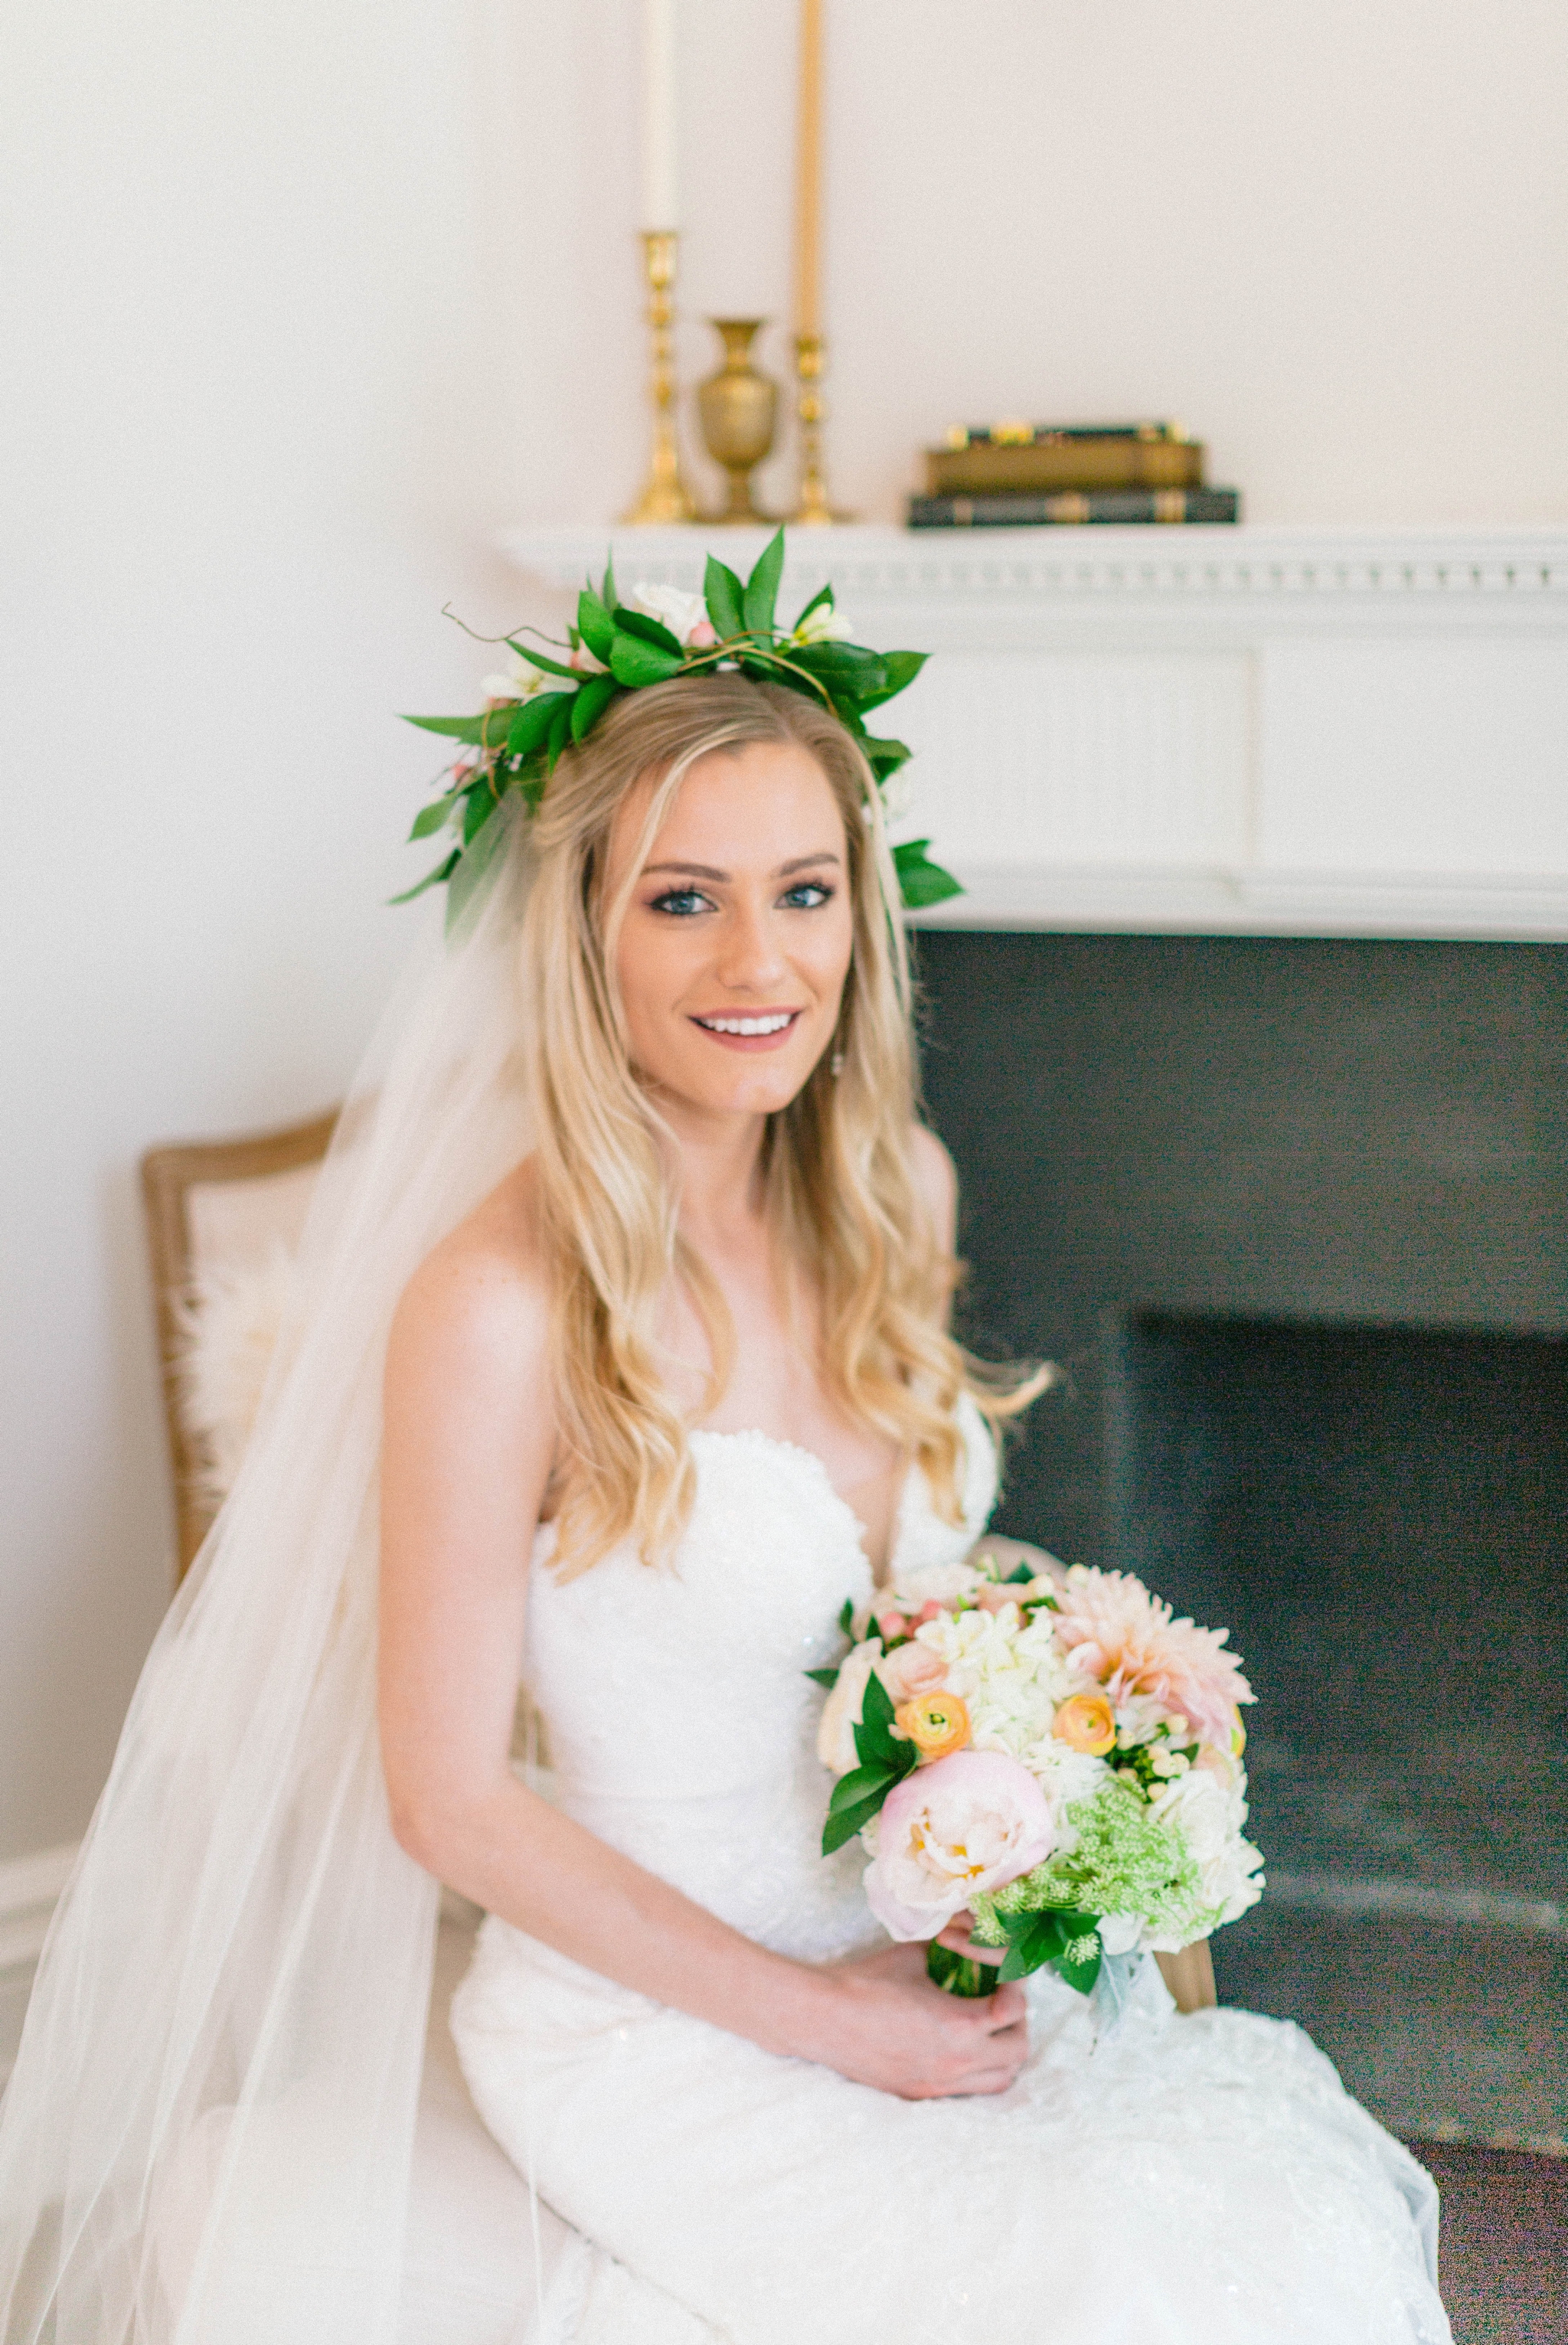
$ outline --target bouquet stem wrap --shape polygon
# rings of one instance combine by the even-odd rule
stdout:
[[[926,1965],[929,1977],[943,1991],[963,1998],[983,1998],[995,1992],[1000,1983],[1000,1966],[983,1963],[933,1941],[928,1945]]]

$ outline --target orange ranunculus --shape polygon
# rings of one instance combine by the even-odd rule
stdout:
[[[1055,1711],[1052,1732],[1078,1752],[1101,1757],[1113,1747],[1116,1731],[1112,1705],[1104,1695],[1081,1693],[1067,1700]]]
[[[966,1705],[961,1698],[949,1692],[936,1691],[918,1696],[901,1705],[895,1711],[895,1725],[916,1745],[923,1763],[942,1758],[968,1744],[972,1728]]]

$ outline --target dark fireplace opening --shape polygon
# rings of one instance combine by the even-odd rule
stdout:
[[[1233,1630],[1258,1698],[1249,1760],[1252,1833],[1268,1861],[1266,1904],[1216,1939],[1216,1967],[1224,1997],[1317,2025],[1338,1979],[1341,2005],[1327,2031],[1339,2057],[1369,2077],[1382,2107],[1413,2131],[1437,2099],[1456,2128],[1537,2138],[1568,2132],[1568,2063],[1559,2015],[1568,1978],[1563,1875],[1568,1815],[1560,1755],[1568,1743],[1562,1625],[1564,1525],[1568,1523],[1568,1339],[1421,1328],[1294,1325],[1146,1310],[1125,1313],[1105,1330],[1108,1495],[1116,1555],[1187,1615]]]
[[[918,957],[927,1008],[926,1096],[962,1183],[961,1332],[983,1353],[1054,1357],[1069,1374],[1010,1452],[998,1528],[1080,1562],[1135,1568],[1184,1613],[1230,1629],[1260,1697],[1248,1717],[1253,1831],[1269,1868],[1262,1905],[1215,1939],[1221,2000],[1301,2020],[1369,2106],[1402,2133],[1557,2142],[1568,2134],[1568,1722],[1563,1696],[1568,1581],[1568,954],[1553,946],[1391,940],[926,932]]]
[[[1329,1749],[1349,1758],[1417,1760],[1434,1744],[1487,1765],[1525,1770],[1568,1748],[1568,1689],[1562,1650],[1563,1555],[1568,1516],[1568,1338],[1398,1327],[1281,1324],[1147,1310],[1128,1312],[1106,1334],[1108,1461],[1115,1551],[1185,1611],[1213,1624],[1243,1622],[1267,1739],[1284,1750]]]

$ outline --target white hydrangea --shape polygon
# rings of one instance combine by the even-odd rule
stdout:
[[[1049,1616],[1042,1616],[1020,1633],[1015,1609],[1010,1606],[1000,1615],[978,1609],[931,1619],[916,1630],[917,1640],[928,1646],[943,1662],[946,1685],[964,1700],[970,1714],[974,1749],[998,1751],[1015,1758],[1047,1733],[1060,1697],[1058,1688],[1066,1674],[1054,1648]]]
[[[1049,1781],[1054,1794],[1065,1808],[1079,1801],[1094,1797],[1111,1779],[1111,1770],[1104,1760],[1076,1751],[1049,1733],[1026,1747],[1020,1754],[1024,1763],[1042,1782]],[[1074,1832],[1063,1844],[1065,1849],[1076,1845],[1077,1834]]]

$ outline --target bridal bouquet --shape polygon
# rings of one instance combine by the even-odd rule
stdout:
[[[929,1974],[950,1991],[976,1995],[1051,1963],[1076,1988],[1093,1987],[1104,1955],[1179,1949],[1243,1913],[1261,1895],[1260,1853],[1247,1842],[1241,1704],[1255,1699],[1226,1636],[1178,1619],[1134,1576],[1081,1567],[1019,1568],[1007,1579],[985,1558],[907,1571],[858,1614],[847,1604],[840,1622],[852,1647],[839,1668],[811,1673],[830,1689],[819,1730],[819,1755],[836,1776],[821,1842],[828,1854],[858,1833],[872,1856],[864,1882],[871,1910],[895,1940],[929,1940]],[[963,1909],[975,1916],[974,1940],[1007,1951],[998,1971],[933,1943]]]

